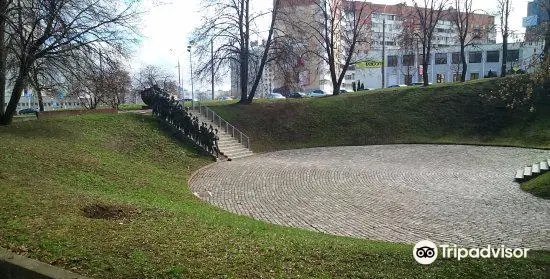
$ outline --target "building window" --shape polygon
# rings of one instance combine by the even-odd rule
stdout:
[[[445,74],[443,73],[438,73],[436,76],[436,82],[439,83],[444,83],[445,81]]]
[[[390,67],[396,67],[398,63],[397,56],[387,56],[387,66]]]
[[[499,58],[500,52],[498,51],[487,51],[486,63],[487,62],[499,62]]]
[[[508,50],[507,53],[507,62],[517,62],[519,59],[519,50]]]
[[[460,52],[456,52],[452,53],[452,64],[460,64],[462,63],[461,59],[461,55]]]
[[[423,59],[424,55],[423,54],[419,54],[418,57],[418,64],[421,65],[423,64]],[[431,63],[430,59],[428,59],[427,64],[430,65]]]
[[[469,63],[481,63],[482,59],[482,52],[478,51],[476,52],[469,52]]]
[[[461,81],[461,76],[463,75],[456,73],[454,74],[453,75],[453,82],[457,82]]]
[[[479,79],[479,73],[470,73],[470,80],[475,80]]]
[[[402,60],[403,66],[414,66],[414,55],[403,55]]]
[[[447,64],[447,54],[445,53],[436,53],[435,56],[435,64],[439,65],[446,64]]]

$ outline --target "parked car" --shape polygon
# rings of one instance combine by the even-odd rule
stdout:
[[[421,86],[425,83],[421,82],[416,82],[409,85],[410,86]],[[432,85],[432,83],[428,83],[428,85]]]
[[[313,90],[309,95],[309,97],[323,97],[328,95],[322,90]]]
[[[308,96],[304,93],[300,92],[292,92],[294,93],[289,93],[287,96],[287,98],[294,98],[298,99],[302,98],[306,98]]]
[[[356,91],[345,89],[340,89],[340,92],[341,94],[352,93]],[[371,90],[368,88],[363,88],[365,89],[361,89],[364,90]]]
[[[18,112],[19,115],[30,114],[36,114],[40,111],[38,109],[34,108],[25,108],[27,109],[23,109]]]
[[[407,85],[399,84],[401,85],[391,85],[386,88],[396,88],[403,87],[407,87]]]
[[[267,99],[285,99],[287,98],[282,95],[283,94],[277,93],[271,93],[267,95]]]

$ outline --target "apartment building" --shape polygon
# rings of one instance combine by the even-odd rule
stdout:
[[[547,7],[550,3],[548,0],[535,0],[528,3],[527,16],[523,18],[523,25],[526,29],[525,40],[529,42],[538,41],[543,40],[543,33],[546,28],[550,28],[548,25],[550,25],[550,16],[547,11],[548,7]]]
[[[323,4],[328,5],[342,5],[341,11],[344,21],[335,21],[344,23],[348,13],[353,11],[349,9],[365,9],[367,29],[364,33],[364,38],[359,39],[354,54],[354,61],[362,61],[371,66],[366,68],[372,71],[372,65],[382,65],[382,49],[389,51],[397,51],[403,48],[400,44],[400,37],[405,27],[417,26],[416,9],[405,4],[390,5],[376,4],[370,2],[333,0],[328,4],[322,0],[281,0],[280,4],[284,14],[291,14],[291,17],[301,17],[309,19],[313,23],[321,20],[319,11]],[[310,91],[314,89],[321,89],[327,92],[331,92],[333,87],[329,74],[328,67],[324,61],[310,57],[306,58],[300,57],[295,64],[296,68],[289,79],[288,73],[281,73],[275,66],[275,87],[297,87],[289,84],[295,81],[301,91]],[[482,14],[472,14],[470,20],[472,35],[467,39],[477,45],[484,44],[494,44],[496,40],[496,32],[494,26],[494,16]],[[438,48],[452,46],[458,44],[458,32],[452,20],[453,10],[449,8],[437,23],[433,41],[433,47]],[[352,89],[352,84],[361,73],[356,73],[356,67],[352,66],[346,73],[341,89]],[[318,51],[322,47],[318,41],[312,40],[310,34],[299,34],[306,39],[304,43],[311,51]],[[335,59],[342,60],[341,52],[346,42],[336,42]],[[290,32],[283,20],[279,27],[284,32]],[[372,84],[374,88],[379,88],[381,84],[376,85]],[[410,50],[412,46],[405,46]],[[344,29],[336,29],[340,32]]]
[[[248,87],[249,91],[253,84],[254,80],[260,64],[260,59],[265,48],[265,42],[253,41],[250,46],[251,52],[249,63],[249,80]],[[258,85],[255,95],[258,98],[265,98],[274,88],[274,73],[270,63],[266,63],[264,67],[263,73]],[[231,94],[232,97],[237,99],[241,97],[240,72],[240,65],[234,58],[230,63]]]

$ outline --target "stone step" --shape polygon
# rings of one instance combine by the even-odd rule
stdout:
[[[238,159],[248,157],[253,155],[253,153],[251,152],[249,153],[245,153],[237,155],[232,155],[231,157],[227,157],[230,158],[231,160]]]
[[[540,168],[541,172],[544,172],[549,170],[549,166],[548,162],[544,161],[543,161],[541,162],[540,163]]]
[[[219,122],[218,121],[214,122],[203,115],[199,113],[198,107],[194,110],[190,110],[191,114],[198,117],[199,122],[203,122],[213,127],[218,130],[218,146],[221,153],[229,159],[233,159],[247,157],[253,155],[254,153],[244,146],[249,142],[243,135],[241,144],[241,135],[235,132],[235,139],[233,136],[232,138],[233,132],[230,128],[228,131],[230,133],[225,133],[226,125],[222,125],[222,127],[218,126]]]
[[[224,137],[219,134],[218,133],[219,141],[220,142],[237,142],[239,141],[235,138],[229,137]]]
[[[532,166],[532,175],[536,175],[540,174],[540,167],[538,163],[534,164]]]
[[[524,170],[524,177],[531,177],[532,175],[532,171],[531,167],[525,167]]]
[[[218,142],[218,146],[221,148],[241,147],[246,148],[244,145],[235,141],[229,141],[225,142]]]
[[[234,152],[224,153],[224,155],[231,159],[234,158],[244,156],[248,156],[253,155],[253,152],[252,152],[248,150],[241,150],[243,151]]]
[[[236,142],[232,142],[226,141],[228,142],[218,142],[218,146],[221,148],[225,148],[238,147],[244,147],[243,145],[235,141]]]
[[[249,153],[253,152],[248,149],[244,148],[235,148],[233,149],[229,149],[223,150],[221,151],[228,154],[232,154],[234,155],[238,153],[240,153],[251,152]]]
[[[518,170],[516,173],[515,180],[518,182],[522,182],[524,179],[524,170]]]

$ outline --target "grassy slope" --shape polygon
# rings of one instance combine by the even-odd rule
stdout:
[[[250,135],[253,141],[253,149],[259,152],[294,148],[321,146],[356,145],[398,143],[444,143],[487,144],[550,148],[550,115],[548,111],[529,115],[514,115],[502,108],[498,108],[482,100],[479,95],[494,88],[495,79],[488,79],[460,84],[450,84],[431,86],[427,88],[420,87],[377,90],[324,98],[298,100],[264,101],[255,102],[251,105],[217,105],[212,106],[220,115]]]
[[[186,187],[190,173],[211,162],[193,150],[178,144],[158,130],[156,123],[149,117],[125,114],[107,116],[95,115],[16,123],[10,127],[0,127],[0,245],[34,258],[99,278],[211,278],[215,277],[244,278],[335,278],[543,278],[550,272],[550,252],[533,252],[528,259],[514,260],[439,260],[426,268],[415,263],[411,254],[412,246],[330,236],[302,230],[285,228],[256,221],[219,210],[198,200]],[[141,213],[123,221],[89,219],[83,216],[81,208],[94,203],[132,205]]]
[[[550,172],[548,172],[544,174],[529,181],[522,184],[522,189],[536,196],[543,198],[550,199]]]

